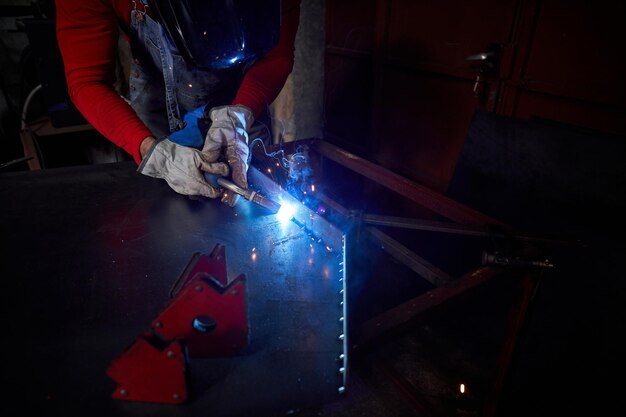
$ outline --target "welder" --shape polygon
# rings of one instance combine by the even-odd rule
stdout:
[[[153,177],[164,179],[175,192],[221,199],[232,207],[237,199],[236,193],[225,193],[205,179],[205,173],[231,177],[235,184],[246,190],[250,151],[249,134],[254,124],[280,92],[293,66],[294,42],[299,16],[299,0],[57,0],[57,36],[64,63],[71,99],[88,121],[109,140],[129,153],[139,165],[138,172]],[[133,58],[131,62],[128,97],[121,96],[114,88],[119,29],[130,44]]]

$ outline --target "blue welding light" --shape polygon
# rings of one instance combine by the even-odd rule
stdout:
[[[295,212],[295,207],[292,205],[286,202],[282,202],[279,210],[276,215],[279,221],[283,223],[289,222],[292,218]]]

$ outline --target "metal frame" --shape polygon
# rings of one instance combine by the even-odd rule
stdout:
[[[383,336],[403,330],[406,326],[420,317],[441,307],[478,287],[501,277],[517,278],[518,291],[516,299],[510,310],[505,339],[498,358],[492,385],[482,410],[484,416],[495,416],[500,398],[532,299],[541,277],[541,268],[506,269],[495,266],[486,266],[470,272],[459,278],[452,277],[374,226],[363,227],[371,238],[377,240],[385,251],[432,284],[434,288],[408,301],[398,305],[359,325],[351,345],[355,349],[366,347]],[[434,213],[449,219],[452,223],[365,214],[357,214],[361,223],[465,235],[515,239],[526,242],[573,243],[532,237],[517,233],[503,223],[377,165],[326,142],[315,142],[313,147],[321,156],[337,163],[411,200]],[[424,398],[414,390],[403,389],[411,385],[399,375],[393,375],[393,382],[403,387],[402,391],[412,404],[418,404],[421,411],[431,415],[435,414],[434,410],[424,405]],[[321,200],[332,210],[345,217],[354,217],[355,213],[326,196],[320,196]]]

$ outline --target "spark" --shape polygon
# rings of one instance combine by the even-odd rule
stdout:
[[[326,267],[324,267],[322,271],[322,274],[323,278],[328,279],[330,278],[330,270]]]
[[[268,167],[267,172],[271,174],[272,171],[270,167],[269,169]]]
[[[256,261],[257,257],[257,253],[255,252],[251,254],[251,259],[253,262]]]
[[[253,247],[252,250],[252,252],[255,252],[256,251],[256,247]]]
[[[466,390],[466,387],[464,383],[461,383],[459,387],[459,390],[461,394],[464,394]]]
[[[283,202],[279,210],[276,215],[279,221],[283,223],[285,223],[291,220],[292,219],[295,212],[295,208],[290,204],[285,202]]]
[[[192,83],[188,84],[189,88],[192,88],[194,86],[191,84]]]
[[[311,192],[315,192],[315,186],[313,183],[311,186]]]

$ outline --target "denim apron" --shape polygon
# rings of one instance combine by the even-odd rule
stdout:
[[[170,140],[183,145],[201,148],[210,123],[209,117],[203,117],[203,109],[210,110],[212,107],[231,104],[246,70],[252,63],[245,63],[237,68],[214,71],[203,70],[185,62],[167,33],[162,26],[143,11],[135,8],[131,13],[130,28],[131,48],[134,58],[131,66],[129,84],[129,94],[130,104],[139,117],[158,138],[168,136]],[[146,0],[135,0],[142,2],[146,8]]]

